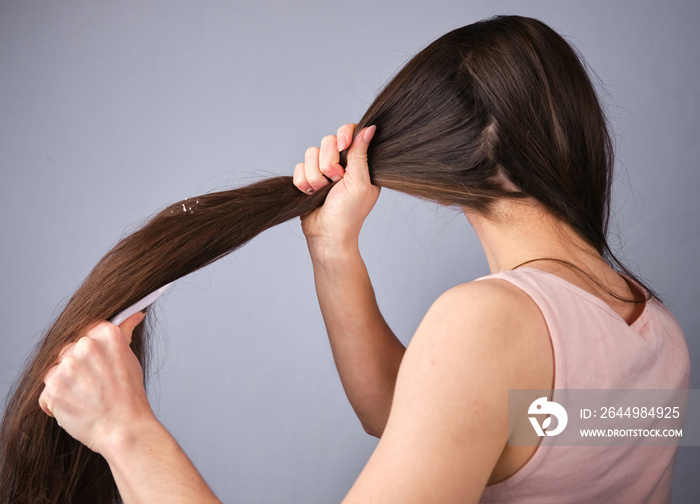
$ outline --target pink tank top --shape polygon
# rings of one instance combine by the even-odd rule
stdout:
[[[475,280],[502,279],[510,282],[527,293],[540,309],[548,328],[554,355],[554,389],[667,389],[688,388],[690,371],[689,355],[682,330],[674,316],[657,300],[647,302],[642,313],[631,326],[600,298],[553,274],[527,267],[484,276]],[[620,447],[594,446],[550,446],[551,437],[545,437],[529,461],[518,471],[506,480],[486,487],[480,503],[544,504],[610,502],[641,503],[670,503],[673,465],[677,448],[669,446]]]

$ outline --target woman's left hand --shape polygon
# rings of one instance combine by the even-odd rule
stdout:
[[[55,366],[48,371],[44,379],[45,387],[39,399],[39,404],[45,413],[54,417],[69,434],[92,450],[103,455],[111,440],[138,425],[140,421],[153,419],[154,415],[148,401],[143,381],[143,371],[137,358],[129,346],[133,330],[143,319],[145,315],[139,311],[118,326],[105,321],[99,322],[88,328],[79,340],[64,347]]]

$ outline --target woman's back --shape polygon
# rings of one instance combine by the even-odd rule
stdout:
[[[645,303],[640,313],[627,317],[631,324],[603,300],[584,289],[552,273],[526,266],[481,277],[475,280],[500,279],[509,282],[526,292],[539,308],[547,325],[554,355],[554,389],[675,389],[688,387],[689,373],[689,359],[684,335],[675,318],[661,303],[653,299]],[[669,502],[672,472],[676,446],[551,446],[556,438],[546,437],[527,463],[516,473],[503,481],[487,487],[481,502]]]

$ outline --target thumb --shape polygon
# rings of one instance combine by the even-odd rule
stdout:
[[[145,317],[145,312],[139,311],[129,317],[123,322],[119,326],[119,328],[124,337],[126,341],[130,344],[132,339],[132,334],[135,328],[142,322]]]
[[[374,125],[362,129],[357,135],[348,150],[346,168],[346,172],[352,173],[356,176],[361,176],[366,177],[369,181],[369,174],[367,154],[369,144],[373,137],[376,131],[376,126]]]

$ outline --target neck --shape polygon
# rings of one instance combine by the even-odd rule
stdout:
[[[476,232],[484,249],[491,273],[512,269],[528,260],[547,257],[569,261],[580,267],[594,271],[607,266],[595,249],[587,243],[569,226],[531,198],[518,200],[499,199],[494,205],[494,218],[489,219],[480,213],[465,207],[463,211]],[[545,262],[537,263],[544,266]]]

